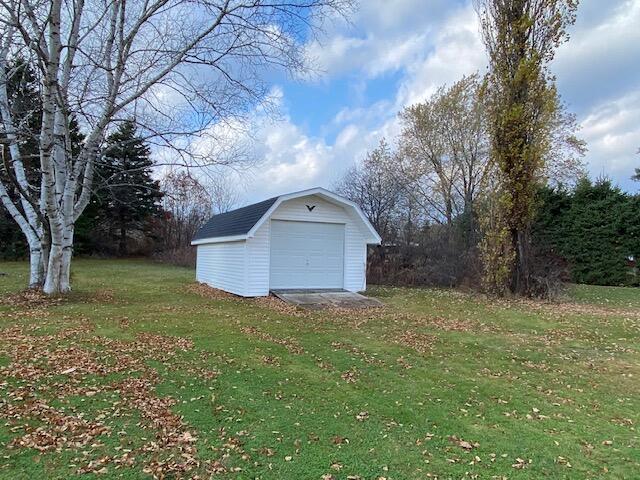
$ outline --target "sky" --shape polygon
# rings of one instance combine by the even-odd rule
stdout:
[[[309,79],[273,77],[270,96],[280,113],[274,118],[257,111],[251,149],[259,164],[240,174],[239,203],[249,203],[279,194],[319,186],[331,188],[344,172],[358,161],[384,137],[392,144],[399,131],[397,114],[405,106],[427,99],[442,84],[451,84],[466,74],[486,71],[487,61],[476,15],[470,0],[363,0],[348,22],[337,20],[326,25],[320,38],[306,44],[306,52],[316,71]],[[570,28],[570,41],[560,47],[551,66],[561,95],[571,112],[575,113],[581,128],[579,134],[587,143],[586,166],[591,177],[609,176],[624,189],[635,192],[640,185],[629,180],[635,167],[640,167],[640,102],[640,0],[581,0],[575,25]]]

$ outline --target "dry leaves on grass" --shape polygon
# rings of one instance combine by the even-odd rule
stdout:
[[[394,341],[403,346],[411,348],[422,354],[430,352],[437,338],[433,335],[411,331],[406,331],[395,337]]]
[[[354,367],[352,367],[352,368],[345,372],[341,374],[341,378],[347,383],[356,383],[360,375],[358,370]]]
[[[262,360],[263,364],[278,367],[280,366],[280,358],[275,356],[266,355],[262,355]]]
[[[47,404],[44,400],[32,399],[27,401],[14,404],[5,404],[0,410],[0,416],[8,420],[13,424],[23,422],[27,420],[36,420],[44,425],[36,427],[27,424],[23,425],[24,434],[8,443],[9,448],[30,448],[43,452],[54,450],[59,451],[66,448],[81,448],[93,442],[95,438],[110,431],[103,423],[89,421],[77,416],[65,414]]]
[[[202,283],[193,283],[186,286],[185,289],[187,292],[192,293],[204,298],[216,300],[229,300],[234,299],[236,300],[240,298],[235,295],[222,290],[211,287],[209,285]]]
[[[306,318],[310,316],[310,312],[291,304],[287,303],[280,299],[274,296],[270,296],[266,297],[257,297],[252,299],[251,301],[258,306],[284,315],[301,318]]]
[[[115,293],[113,289],[109,288],[101,288],[103,289],[98,289],[94,291],[89,300],[96,303],[113,303],[115,300]]]
[[[337,350],[342,350],[348,352],[361,359],[367,364],[383,366],[385,362],[374,355],[368,353],[353,345],[347,343],[335,341],[331,343],[332,347]]]
[[[314,320],[317,320],[318,324],[322,322],[327,322],[342,325],[346,325],[353,329],[359,329],[363,326],[372,321],[379,320],[382,318],[386,318],[385,314],[388,310],[386,306],[379,306],[381,307],[349,308],[328,307],[317,311]]]
[[[470,442],[457,437],[458,436],[453,435],[449,436],[449,441],[450,441],[459,447],[465,450],[469,451],[480,446],[478,442]]]
[[[243,334],[256,337],[264,341],[271,342],[285,347],[290,353],[297,354],[302,354],[306,351],[301,347],[297,341],[289,338],[281,338],[275,337],[269,333],[258,330],[256,327],[250,326],[245,326],[240,329]]]
[[[27,289],[13,294],[3,295],[0,299],[0,304],[16,307],[27,308],[31,308],[45,306],[52,306],[59,305],[63,302],[63,298],[59,296],[50,296],[43,293],[41,289]]]
[[[369,419],[369,412],[365,411],[361,411],[356,415],[356,419],[361,422],[365,421]]]
[[[394,323],[400,325],[418,327],[432,328],[448,332],[470,332],[474,333],[481,332],[495,332],[497,327],[479,321],[475,318],[468,318],[464,319],[439,316],[415,314],[417,313],[402,312],[395,314],[389,317]]]
[[[601,305],[585,304],[568,301],[546,301],[522,298],[516,299],[494,299],[488,304],[488,308],[499,309],[524,308],[537,312],[549,313],[556,320],[570,316],[581,316],[586,315],[600,317],[623,317],[631,319],[640,319],[640,309],[612,307]]]
[[[154,391],[160,376],[147,364],[148,359],[165,361],[193,347],[191,340],[183,338],[141,333],[132,342],[88,335],[93,327],[87,322],[46,335],[31,335],[41,327],[13,327],[3,330],[0,339],[0,353],[10,358],[10,365],[0,368],[0,376],[22,380],[20,387],[10,387],[6,393],[6,401],[0,404],[0,417],[6,419],[12,431],[24,431],[9,443],[11,448],[32,448],[42,452],[54,450],[85,448],[88,444],[93,448],[100,446],[98,437],[112,433],[105,422],[112,416],[119,416],[123,410],[137,410],[143,420],[141,426],[155,430],[155,438],[142,446],[116,456],[82,457],[78,473],[106,473],[110,465],[123,466],[134,466],[139,455],[147,459],[143,470],[156,478],[193,476],[198,471],[222,471],[221,465],[203,464],[197,459],[196,439],[182,418],[170,409],[176,402],[172,397],[158,397]],[[109,394],[113,401],[111,409],[103,410],[99,417],[100,421],[65,412],[49,405],[43,397],[51,392],[59,401],[74,394],[89,397],[102,393]],[[82,384],[88,377],[109,375],[115,373],[127,373],[129,377],[116,383],[100,383],[88,386]]]

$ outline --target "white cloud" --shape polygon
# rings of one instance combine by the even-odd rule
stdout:
[[[416,62],[406,66],[407,74],[401,85],[397,96],[396,103],[399,108],[424,100],[434,93],[437,88],[444,84],[451,84],[462,77],[483,69],[486,64],[486,58],[480,35],[480,29],[476,13],[470,4],[463,8],[452,13],[435,35],[431,52],[420,62]]]
[[[632,188],[629,178],[633,173],[633,169],[640,165],[640,156],[635,154],[640,146],[640,91],[636,91],[612,101],[601,104],[592,109],[582,122],[582,134],[588,144],[589,150],[588,156],[590,173],[594,176],[605,175],[612,177],[624,187]]]
[[[363,151],[377,144],[380,138],[384,137],[393,142],[401,130],[397,115],[400,110],[406,106],[426,99],[435,92],[438,87],[444,84],[451,84],[465,75],[472,74],[484,68],[486,59],[480,36],[477,17],[471,4],[451,12],[439,28],[430,35],[430,45],[425,45],[419,58],[414,58],[403,66],[404,75],[398,86],[395,98],[379,101],[366,107],[352,108],[343,108],[333,119],[334,124],[348,128],[349,124],[357,124],[363,132],[361,138],[362,145],[366,145]]]
[[[405,106],[425,99],[441,85],[451,84],[465,75],[484,71],[486,63],[477,17],[470,2],[460,5],[444,0],[366,0],[349,27],[342,24],[327,29],[328,37],[322,45],[314,42],[308,45],[308,53],[317,59],[328,80],[344,75],[358,78],[352,93],[358,99],[366,98],[367,81],[388,72],[400,72],[400,81],[387,97],[364,106],[342,108],[328,125],[313,133],[293,122],[286,112],[277,121],[258,110],[253,116],[255,128],[249,142],[254,155],[262,162],[254,169],[237,174],[234,181],[246,187],[246,201],[255,201],[280,193],[319,185],[329,187],[350,166],[357,161],[383,137],[393,141],[399,132],[397,112]],[[588,143],[587,164],[592,175],[607,174],[628,188],[634,188],[627,180],[640,159],[635,153],[640,145],[640,84],[630,85],[637,69],[631,59],[640,60],[640,28],[640,0],[617,1],[583,0],[570,42],[561,48],[553,65],[563,96],[581,102],[577,110],[582,128],[581,135]],[[283,91],[275,88],[271,99],[283,109]],[[325,131],[335,134],[332,141],[323,136]]]
[[[270,100],[274,107],[279,108],[282,114],[276,118],[259,108],[250,115],[251,132],[244,133],[230,125],[219,124],[211,128],[209,134],[193,142],[192,149],[201,152],[214,151],[220,148],[220,142],[235,136],[235,144],[243,146],[256,161],[254,168],[222,169],[211,167],[201,172],[202,176],[223,174],[227,181],[236,185],[244,202],[252,202],[287,192],[318,186],[330,187],[349,166],[353,164],[354,159],[363,156],[369,146],[368,142],[377,140],[373,135],[361,129],[358,125],[351,123],[342,127],[333,144],[329,144],[321,137],[308,134],[299,126],[294,124],[283,109],[281,88],[274,88],[270,95]]]
[[[629,0],[622,2],[603,2],[599,0],[584,0],[579,7],[576,25],[570,30],[571,36],[570,40],[559,48],[552,68],[557,77],[561,92],[570,102],[572,107],[581,112],[585,108],[609,98],[618,97],[626,91],[640,88],[640,5],[640,0]]]
[[[383,73],[402,69],[412,62],[420,59],[429,46],[433,26],[446,15],[451,7],[451,0],[395,0],[391,3],[387,0],[368,0],[360,3],[359,8],[349,23],[336,21],[332,24],[321,41],[314,40],[307,47],[307,54],[314,64],[329,77],[345,74],[363,73],[371,79]]]

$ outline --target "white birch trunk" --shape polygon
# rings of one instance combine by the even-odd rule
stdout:
[[[43,257],[41,246],[38,244],[33,246],[29,244],[30,254],[30,273],[29,288],[37,288],[42,285],[43,277],[42,265]]]
[[[90,201],[95,166],[106,134],[118,121],[136,116],[139,108],[149,134],[170,142],[182,136],[201,135],[211,126],[222,124],[223,117],[244,118],[248,102],[260,102],[265,93],[259,75],[269,64],[303,72],[303,44],[295,41],[301,25],[296,23],[307,14],[323,16],[329,11],[347,12],[351,0],[309,0],[305,2],[237,2],[229,0],[199,4],[184,0],[152,0],[141,2],[90,0],[0,0],[0,127],[11,150],[10,183],[0,179],[0,199],[22,230],[30,246],[31,285],[43,283],[45,292],[55,294],[68,291],[75,223]],[[25,169],[7,91],[8,58],[22,52],[39,71],[41,108],[39,189],[29,184]],[[158,103],[158,87],[168,87],[186,101],[184,110],[175,116]],[[86,137],[78,152],[71,152],[70,120],[75,117],[86,130]],[[199,158],[186,163],[228,164],[214,153],[202,153],[197,148],[183,156]],[[218,72],[204,88],[188,79],[193,67]],[[191,125],[192,112],[204,119]],[[234,163],[236,153],[230,153],[228,163]]]

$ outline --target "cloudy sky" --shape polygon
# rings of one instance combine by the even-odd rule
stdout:
[[[255,154],[263,162],[250,172],[243,173],[242,202],[256,201],[273,195],[315,186],[331,187],[344,170],[360,159],[383,136],[392,141],[398,132],[397,113],[402,107],[427,98],[439,85],[452,83],[465,74],[485,71],[487,62],[479,34],[477,17],[469,0],[363,0],[350,23],[336,22],[328,26],[320,43],[312,43],[306,48],[319,73],[311,80],[299,81],[283,78],[274,78],[272,96],[282,113],[277,120],[260,116],[254,142]],[[582,0],[569,42],[561,47],[552,66],[561,95],[581,124],[581,135],[588,143],[587,166],[591,176],[608,175],[627,190],[636,191],[639,186],[628,180],[635,166],[640,166],[640,155],[636,155],[640,142],[640,0]]]

